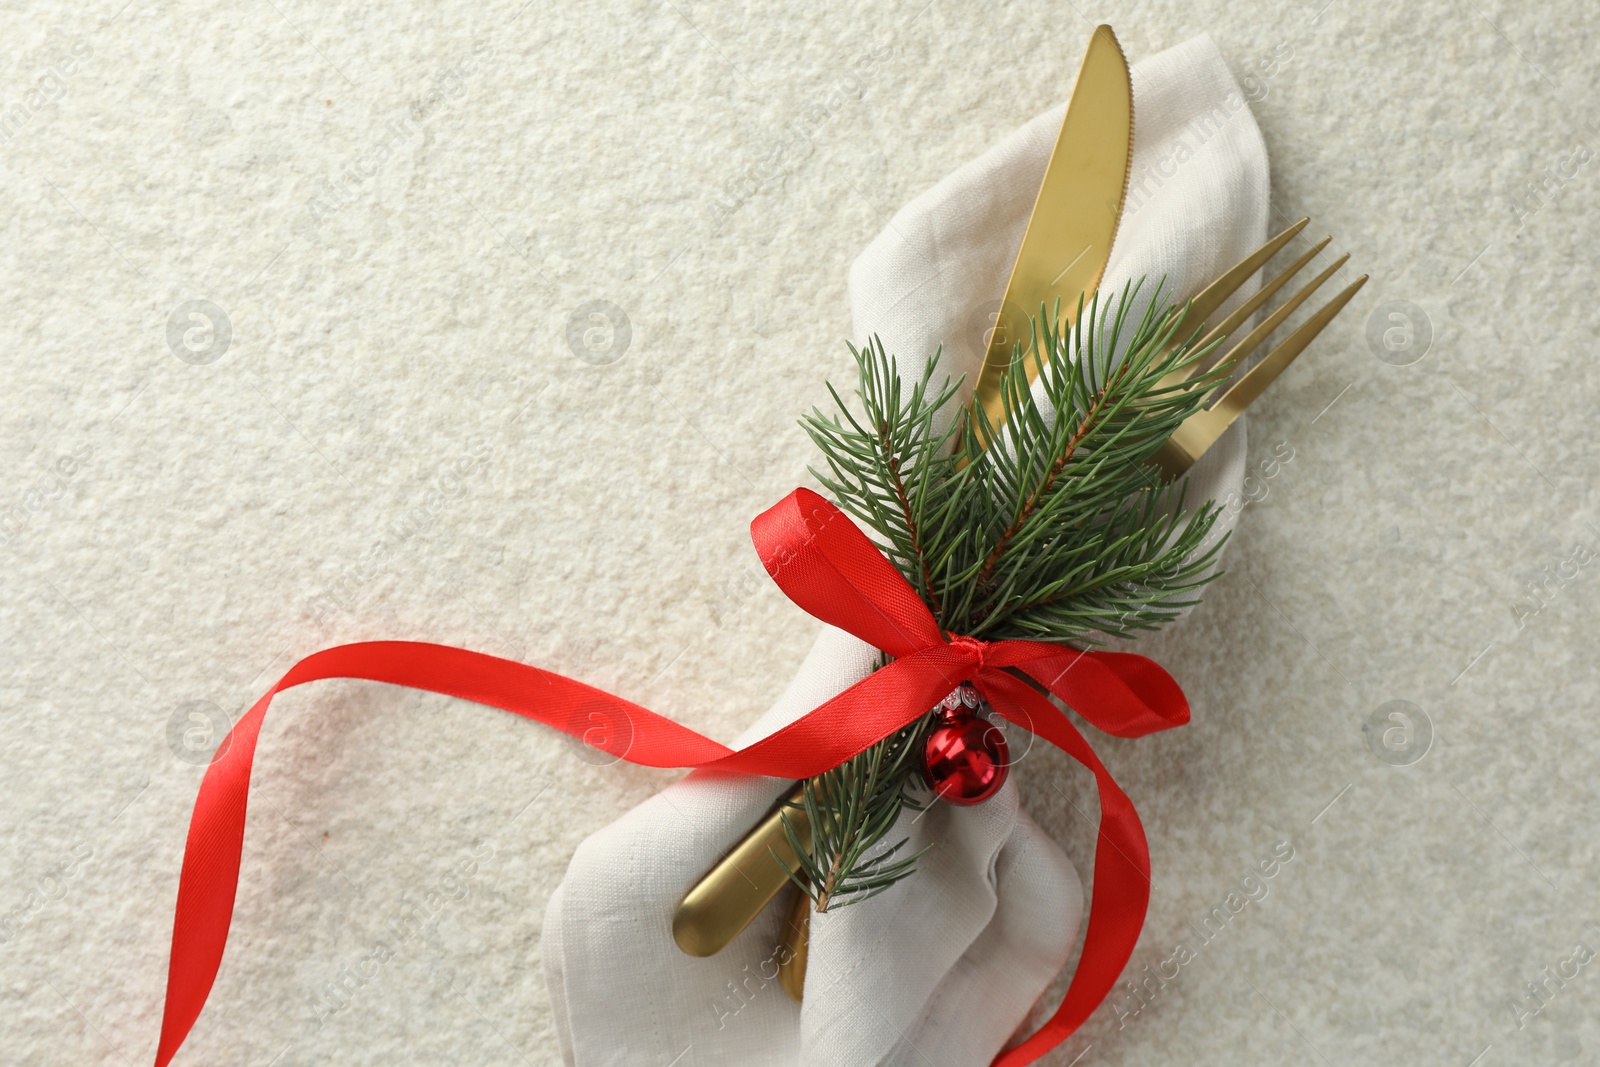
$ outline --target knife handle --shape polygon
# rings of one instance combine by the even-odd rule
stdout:
[[[774,852],[792,869],[798,869],[798,858],[784,831],[782,819],[786,810],[801,845],[810,847],[810,826],[804,807],[790,806],[799,804],[803,793],[799,787],[785,798],[690,890],[675,911],[672,927],[674,939],[684,953],[702,958],[716,954],[733,941],[756,917],[790,879],[786,871],[774,857]]]

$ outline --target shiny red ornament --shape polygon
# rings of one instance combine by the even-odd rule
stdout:
[[[928,732],[922,754],[922,769],[925,780],[936,795],[953,804],[967,806],[979,804],[993,796],[1003,785],[1008,773],[1009,753],[1005,738],[997,725],[980,716],[970,707],[958,704],[955,708],[941,708],[939,721]]]

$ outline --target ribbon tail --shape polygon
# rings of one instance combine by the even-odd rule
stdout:
[[[1092,897],[1084,944],[1076,971],[1062,1003],[1052,1017],[1023,1043],[996,1056],[992,1067],[1022,1067],[1039,1059],[1078,1029],[1107,996],[1130,959],[1143,927],[1149,899],[1150,869],[1147,840],[1135,807],[1071,721],[1029,686],[1004,671],[984,670],[979,687],[1001,715],[1057,746],[1094,773],[1099,792],[1101,814],[1092,880]]]
[[[330,647],[299,662],[246,712],[223,739],[202,781],[191,819],[180,877],[162,1027],[154,1067],[167,1067],[201,1013],[219,971],[234,908],[242,853],[250,781],[259,733],[272,698],[281,691],[310,681],[339,678],[381,681],[467,699],[537,720],[588,742],[596,717],[607,726],[626,725],[625,732],[605,731],[607,742],[596,746],[630,762],[661,767],[696,766],[730,756],[730,749],[655,713],[574,680],[524,664],[448,646],[407,642],[372,642]]]
[[[1152,660],[1139,654],[1046,646],[1035,643],[1006,642],[1022,651],[1018,656],[996,657],[999,666],[1018,666],[1100,730],[1122,738],[1133,738],[1186,724],[1191,717],[1186,695],[1167,671]]]
[[[193,811],[180,877],[162,1027],[155,1062],[156,1067],[166,1067],[181,1046],[201,1012],[218,973],[234,907],[240,865],[251,769],[260,727],[275,689],[262,697],[226,735],[205,774]]]

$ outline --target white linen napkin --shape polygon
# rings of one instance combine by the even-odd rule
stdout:
[[[1019,807],[1014,784],[977,808],[935,804],[918,819],[910,812],[890,840],[909,837],[908,852],[932,843],[914,875],[873,900],[814,916],[803,1008],[789,1000],[775,979],[781,906],[771,906],[729,948],[709,959],[687,957],[671,939],[671,915],[688,888],[765,813],[791,782],[696,773],[675,784],[583,842],[547,908],[543,937],[545,971],[566,1062],[581,1067],[918,1065],[980,1067],[1009,1042],[1053,977],[1066,965],[1082,918],[1083,892],[1073,865]],[[1101,290],[1110,293],[1143,276],[1145,300],[1163,275],[1169,294],[1189,295],[1265,240],[1268,188],[1266,148],[1243,96],[1210,37],[1201,37],[1134,65],[1135,141],[1127,205]],[[987,311],[997,307],[1063,115],[1064,103],[1039,116],[908,204],[854,263],[849,277],[856,339],[876,333],[912,377],[942,344],[944,369],[975,381]],[[826,627],[789,688],[736,745],[765,736],[866,676],[875,651],[848,634]],[[1237,493],[1244,475],[1242,420],[1192,470],[1191,500]],[[1231,527],[1238,508],[1224,508],[1217,535]]]

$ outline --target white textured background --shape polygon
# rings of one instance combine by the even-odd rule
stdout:
[[[765,581],[746,537],[747,520],[801,480],[811,451],[793,420],[847,373],[847,264],[900,204],[1063,95],[1094,21],[1111,21],[1135,58],[1210,30],[1248,91],[1272,155],[1274,218],[1310,214],[1375,282],[1252,414],[1252,465],[1292,449],[1293,461],[1258,475],[1223,577],[1185,624],[1145,644],[1189,690],[1196,721],[1171,735],[1096,743],[1146,817],[1156,874],[1150,921],[1132,968],[1142,979],[1282,841],[1295,856],[1215,939],[1141,1001],[1125,990],[1050,1062],[1094,1064],[1600,1063],[1600,965],[1526,989],[1600,947],[1596,634],[1600,627],[1597,467],[1600,36],[1589,4],[1297,2],[932,4],[476,3],[420,14],[368,4],[257,0],[223,6],[112,2],[8,5],[0,20],[0,388],[0,724],[0,1046],[8,1063],[145,1063],[155,1046],[179,858],[209,721],[232,720],[295,659],[331,643],[388,636],[466,644],[581,676],[726,739],[777,694],[816,628]],[[585,763],[558,737],[492,710],[373,685],[325,683],[280,698],[263,734],[235,927],[215,993],[179,1063],[558,1063],[538,962],[542,907],[577,842],[674,776]],[[1051,753],[1035,752],[1021,771],[1025,803],[1084,867],[1092,851],[1092,784]],[[331,1012],[326,987],[433,890],[449,900],[407,948]],[[632,333],[591,332],[583,361],[566,340],[573,313],[595,299],[620,307]],[[1384,749],[1362,726],[1388,700],[1412,701],[1412,744]],[[192,299],[220,307],[232,339],[198,328],[168,344],[168,316]]]

